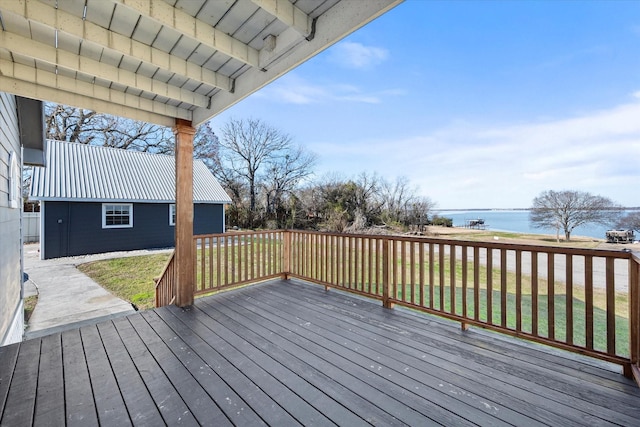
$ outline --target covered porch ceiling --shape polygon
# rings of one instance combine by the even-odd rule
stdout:
[[[400,3],[401,0],[0,0],[0,90],[29,98],[59,103],[172,127],[178,119],[189,121],[196,126],[218,114]]]

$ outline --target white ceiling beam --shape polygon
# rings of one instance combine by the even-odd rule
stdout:
[[[65,92],[53,87],[44,86],[31,82],[16,79],[0,74],[0,85],[3,91],[28,98],[42,100],[97,111],[108,114],[156,124],[163,126],[171,127],[175,125],[175,118],[182,118],[186,120],[191,120],[189,112],[184,110],[165,106],[167,114],[154,113],[136,106],[136,101],[143,105],[145,100],[136,96],[120,93],[128,100],[123,104],[117,104],[113,101],[94,98],[71,92]]]
[[[93,84],[32,67],[27,65],[20,64],[7,60],[0,59],[0,75],[17,80],[36,84],[42,86],[57,89],[64,92],[107,101],[124,106],[143,110],[147,112],[156,114],[174,116],[179,113],[178,108],[167,105],[163,103],[114,90],[106,87]]]
[[[67,34],[96,45],[102,48],[107,48],[132,60],[141,62],[202,83],[228,91],[232,91],[232,82],[230,78],[221,74],[182,59],[104,28],[64,11],[39,2],[30,2],[22,4],[14,0],[0,0],[0,12],[15,19],[22,17],[32,22],[37,22],[50,27],[62,34]]]
[[[224,54],[254,67],[258,65],[258,50],[234,38],[203,21],[195,18],[161,0],[111,0],[115,3],[128,9],[133,13],[147,17],[162,25],[173,29],[187,37],[192,39]]]
[[[55,48],[46,44],[34,41],[28,38],[5,32],[0,32],[0,47],[12,52],[17,52],[28,57],[48,63],[65,69],[96,77],[132,88],[162,96],[199,107],[205,107],[209,105],[210,98],[195,93],[191,91],[182,89],[132,72],[72,53]]]
[[[288,0],[252,0],[252,2],[288,26],[293,28],[301,35],[306,38],[310,36],[312,31],[312,19],[303,11],[297,7]]]

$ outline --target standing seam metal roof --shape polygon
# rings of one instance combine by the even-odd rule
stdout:
[[[173,156],[50,140],[47,144],[46,167],[35,167],[32,179],[30,198],[35,200],[52,201],[90,201],[165,202],[175,202],[175,160]],[[231,203],[231,199],[213,175],[201,160],[194,160],[194,203]]]

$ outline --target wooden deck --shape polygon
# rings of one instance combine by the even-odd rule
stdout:
[[[275,281],[196,300],[195,306],[187,311],[170,306],[107,322],[0,348],[0,425],[176,425],[347,425],[521,425],[583,426],[588,425],[640,425],[640,391],[633,382],[595,362],[589,363],[540,347],[471,330],[463,332],[455,325],[399,310],[388,310],[375,303],[294,281]]]

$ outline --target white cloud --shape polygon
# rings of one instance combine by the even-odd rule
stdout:
[[[284,103],[301,105],[340,101],[373,104],[377,104],[382,103],[385,97],[403,95],[404,91],[397,89],[390,89],[369,93],[364,91],[359,87],[352,85],[328,83],[324,84],[313,83],[299,77],[294,74],[291,74],[280,79],[255,94],[254,97],[261,97]]]
[[[383,48],[371,46],[366,46],[359,43],[346,41],[338,44],[331,49],[330,59],[334,62],[349,68],[365,68],[380,64],[388,58],[389,54],[387,50]]]
[[[571,189],[582,190],[612,198],[619,203],[629,206],[640,205],[640,114],[640,101],[605,110],[592,112],[577,117],[501,126],[474,125],[467,123],[455,123],[427,134],[402,140],[366,141],[346,145],[328,144],[313,149],[321,153],[331,153],[331,169],[339,168],[344,158],[344,170],[354,170],[354,158],[369,171],[374,170],[387,177],[404,175],[420,186],[423,193],[436,201],[444,208],[487,207],[527,207],[541,191]]]

